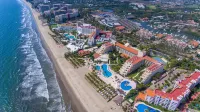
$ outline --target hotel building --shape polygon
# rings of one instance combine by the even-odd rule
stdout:
[[[114,45],[109,42],[108,42],[104,44],[95,52],[99,54],[104,54],[114,50]]]
[[[93,32],[97,32],[97,31],[96,27],[91,25],[92,24],[79,24],[81,25],[77,24],[77,31],[79,34],[88,35],[92,34]]]
[[[119,72],[124,77],[131,73],[143,65],[150,66],[144,70],[146,71],[142,74],[141,79],[142,77],[142,83],[149,83],[150,80],[152,76],[154,76],[156,73],[164,71],[163,70],[163,65],[159,63],[155,60],[154,59],[144,55],[146,55],[146,53],[131,47],[129,44],[126,44],[124,45],[117,42],[114,42],[114,44],[108,42],[104,44],[96,51],[96,53],[101,54],[107,53],[116,49],[118,52],[123,54],[123,56],[130,57],[132,57],[126,61],[120,69]]]
[[[55,16],[55,21],[58,22],[64,22],[64,21],[78,16],[78,14],[79,14],[77,9],[70,9],[64,14],[62,14]]]
[[[148,89],[142,93],[141,91],[138,96],[136,98],[137,100],[141,100],[146,101],[149,103],[162,106],[162,107],[172,111],[176,110],[176,109],[183,100],[187,98],[190,93],[192,88],[193,88],[198,84],[200,83],[200,71],[195,71],[188,77],[187,77],[178,83],[174,90],[169,93],[164,92],[160,90],[152,90]]]
[[[163,68],[164,69],[162,64],[158,63],[159,64],[153,64],[146,68],[144,73],[143,73],[141,77],[142,81],[141,82],[145,84],[149,83],[150,82],[152,77],[157,73],[159,73],[163,72]]]

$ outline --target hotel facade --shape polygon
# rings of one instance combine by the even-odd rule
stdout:
[[[153,90],[147,89],[146,91],[142,92],[140,92],[138,96],[136,98],[137,100],[141,100],[146,101],[149,103],[162,106],[162,107],[172,111],[176,110],[176,109],[183,100],[187,98],[190,93],[192,88],[193,88],[198,84],[200,83],[200,71],[195,71],[188,77],[187,77],[183,80],[179,82],[173,90],[169,93],[164,92],[160,90]]]

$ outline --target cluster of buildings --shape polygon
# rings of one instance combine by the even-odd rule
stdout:
[[[119,31],[123,31],[125,28],[129,30],[130,31],[135,30],[133,29],[137,29],[140,27],[137,24],[127,19],[121,19],[117,16],[115,15],[111,12],[96,11],[98,12],[94,12],[92,15],[100,24],[110,27],[114,27],[115,29]]]
[[[92,17],[93,17],[97,20],[98,20],[99,23],[105,25],[109,27],[113,27],[118,26],[120,25],[118,21],[118,17],[115,15],[110,11],[104,12],[106,11],[96,11],[98,12],[94,12],[92,15]]]
[[[105,42],[110,41],[111,37],[113,36],[111,31],[102,31],[98,29],[94,26],[93,26],[90,24],[77,24],[77,31],[79,35],[83,35],[88,36],[88,45],[91,46],[96,45],[94,44],[99,44]]]
[[[133,72],[140,67],[145,65],[146,66],[148,67],[143,71],[145,72],[140,76],[142,84],[143,83],[146,84],[150,82],[152,77],[157,73],[160,73],[164,71],[163,65],[154,59],[150,57],[146,56],[146,52],[142,51],[139,50],[132,47],[128,44],[123,45],[123,44],[116,42],[112,42],[114,43],[106,43],[104,44],[99,48],[95,54],[96,57],[98,55],[100,58],[101,54],[104,54],[114,50],[114,49],[120,53],[124,56],[126,57],[130,57],[123,65],[120,69],[119,71],[120,75],[124,76],[124,77],[128,75]]]
[[[153,38],[153,33],[152,32],[145,29],[140,29],[140,30],[136,32],[136,35],[140,37],[140,38],[149,39],[149,40]]]
[[[149,103],[162,106],[162,107],[172,111],[176,110],[176,109],[180,104],[183,101],[187,98],[191,91],[196,85],[200,83],[200,71],[195,71],[188,77],[178,82],[178,83],[174,89],[170,92],[169,93],[161,91],[162,90],[155,90],[147,89],[146,91],[142,92],[140,92],[136,99],[138,100],[147,101]]]
[[[87,47],[91,47],[97,44],[101,44],[105,42],[109,42],[113,36],[111,31],[103,31],[98,29],[90,24],[86,24],[81,22],[72,23],[68,22],[68,23],[56,25],[58,26],[57,27],[52,29],[59,32],[63,31],[61,32],[67,32],[62,35],[67,38],[65,39],[67,40],[62,40],[70,43],[66,46],[73,52],[84,48],[84,46]],[[72,34],[72,32],[76,32],[76,35]]]
[[[187,43],[182,41],[183,40],[179,40],[174,38],[170,35],[169,35],[165,37],[165,41],[168,43],[165,43],[169,46],[173,47],[181,51],[185,51],[188,47],[188,44]]]
[[[38,7],[41,14],[42,15],[46,16],[47,17],[54,17],[55,21],[56,22],[60,23],[70,19],[73,18],[77,17],[79,14],[78,9],[73,9],[71,8],[71,4],[39,4]]]
[[[129,5],[133,7],[133,9],[137,10],[140,9],[145,9],[145,5],[142,3],[130,3]]]

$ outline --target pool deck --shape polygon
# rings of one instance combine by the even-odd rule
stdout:
[[[119,88],[121,89],[121,82],[124,81],[129,81],[131,86],[132,86],[132,89],[135,89],[136,87],[136,83],[133,81],[131,81],[123,77],[117,73],[110,69],[109,65],[107,63],[108,67],[107,65],[109,71],[110,71],[112,75],[109,77],[105,77],[102,72],[103,72],[102,69],[99,71],[97,71],[99,78],[103,80],[106,84],[112,84],[110,85],[116,89],[120,89]],[[131,90],[128,91],[122,90],[127,93]],[[99,65],[97,66],[99,66],[103,65],[101,64]],[[117,78],[118,79],[115,78],[116,76]],[[134,85],[132,84],[135,83]]]
[[[138,104],[143,104],[149,107],[155,109],[153,110],[157,110],[161,112],[162,112],[162,111],[158,109],[146,104],[143,102],[136,102],[138,103],[134,104],[134,108],[135,110],[136,108],[137,112],[139,112],[137,108],[136,106],[140,105]]]
[[[136,89],[136,83],[135,82],[124,78],[124,80],[122,82],[121,80],[120,87],[123,91],[127,93],[132,89]],[[121,83],[125,81],[128,81],[130,83],[128,85],[132,87],[130,90],[125,90],[121,88]]]

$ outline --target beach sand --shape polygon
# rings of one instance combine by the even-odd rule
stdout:
[[[57,79],[62,92],[63,97],[66,103],[69,103],[70,100],[72,106],[72,110],[75,112],[122,112],[123,110],[112,101],[108,102],[101,96],[96,91],[92,86],[92,85],[88,83],[85,79],[85,74],[89,72],[89,69],[86,67],[82,67],[78,69],[74,69],[74,67],[64,58],[64,54],[67,48],[63,47],[59,47],[53,39],[48,33],[54,34],[50,31],[50,30],[48,26],[44,26],[42,25],[42,21],[38,19],[39,13],[35,10],[31,8],[31,4],[25,1],[24,1],[26,5],[30,8],[34,17],[39,30],[41,34],[41,39],[46,50],[53,63],[55,69],[57,74]]]

